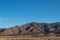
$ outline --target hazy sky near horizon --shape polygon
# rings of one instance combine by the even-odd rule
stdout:
[[[16,25],[20,25],[31,22],[44,22],[48,23],[55,22],[60,22],[60,0],[0,0],[0,28],[9,27],[15,26]]]

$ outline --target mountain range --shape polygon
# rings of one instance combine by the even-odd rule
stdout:
[[[59,36],[60,32],[60,22],[52,23],[43,23],[31,22],[32,23],[28,23],[21,26],[16,26],[8,28],[0,28],[0,36],[22,36],[26,35],[35,36],[48,35],[57,35],[58,34]]]

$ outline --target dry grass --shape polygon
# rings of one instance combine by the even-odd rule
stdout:
[[[0,40],[60,40],[60,37],[53,36],[45,37],[26,37],[14,36],[0,36]]]

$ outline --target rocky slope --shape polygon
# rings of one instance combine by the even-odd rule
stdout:
[[[4,29],[6,28],[1,29],[0,27],[0,36],[15,36],[28,35],[42,35],[55,34],[60,34],[60,22],[52,23],[43,23],[31,22],[32,23],[28,23],[26,24],[21,26],[17,26],[9,28]]]

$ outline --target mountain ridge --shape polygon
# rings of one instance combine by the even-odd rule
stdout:
[[[57,35],[55,34],[60,34],[60,22],[52,23],[43,23],[31,22],[32,23],[28,23],[21,26],[16,26],[9,28],[3,28],[1,29],[0,27],[0,36],[15,36],[28,35],[48,35],[52,34]]]

